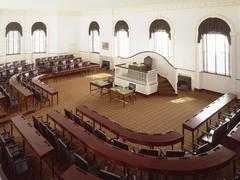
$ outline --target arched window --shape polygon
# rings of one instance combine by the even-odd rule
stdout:
[[[10,22],[6,27],[6,39],[7,39],[6,43],[7,49],[6,47],[7,53],[7,55],[20,54],[21,43],[22,29],[21,25],[19,23],[15,22]]]
[[[151,40],[152,38],[153,46],[153,51],[154,51],[160,54],[166,58],[167,59],[169,59],[170,41],[171,37],[170,30],[171,30],[169,25],[165,20],[161,19],[156,19],[158,20],[153,21],[150,26],[149,31],[149,36]]]
[[[99,28],[99,26],[97,22],[96,21],[92,21],[89,27],[89,29],[90,43],[92,52],[96,52],[99,53],[100,51],[99,49],[100,45],[99,40],[100,42],[99,37],[100,33]]]
[[[206,72],[229,76],[230,74],[230,62],[229,64],[230,55],[229,51],[231,42],[230,31],[231,31],[229,26],[224,20],[217,18],[208,18],[202,22],[199,27],[198,32],[198,43],[202,43],[203,71]]]
[[[37,53],[42,53],[46,52],[46,41],[47,29],[45,24],[41,22],[37,22],[32,25],[32,52]]]
[[[118,21],[115,26],[114,37],[115,35],[115,42],[116,52],[116,56],[124,57],[128,57],[129,55],[129,29],[128,24],[124,21]]]

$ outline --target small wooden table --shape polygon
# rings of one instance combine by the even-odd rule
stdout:
[[[75,165],[71,165],[61,176],[61,179],[64,180],[101,180],[101,178],[95,176],[83,170]]]
[[[94,80],[90,82],[90,93],[93,91],[101,89],[100,90],[100,94],[101,96],[104,95],[103,93],[103,89],[105,88],[109,88],[111,84],[108,82],[104,80],[100,79],[96,80]],[[93,86],[97,87],[94,89],[92,89],[92,85]],[[106,94],[108,93],[104,93]]]
[[[110,88],[110,104],[113,98],[114,99],[116,98],[123,103],[123,107],[125,107],[125,104],[129,102],[125,100],[128,98],[129,98],[131,104],[133,104],[133,91],[123,87],[118,87],[120,86],[116,87]]]

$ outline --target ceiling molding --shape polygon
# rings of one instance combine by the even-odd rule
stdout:
[[[94,6],[94,0],[84,1],[85,2],[79,0],[77,4],[71,3],[71,0],[69,2],[67,7],[64,6],[64,0],[59,0],[58,7],[51,5],[45,10],[41,10],[42,7],[34,6],[34,4],[27,6],[20,6],[22,7],[15,6],[12,8],[0,9],[0,15],[23,15],[28,16],[32,15],[55,16],[53,15],[64,16],[75,16],[98,15],[115,15],[125,13],[133,13],[153,11],[164,11],[184,9],[191,9],[213,7],[240,6],[240,0],[180,0],[182,1],[176,0],[157,0],[159,1],[153,0],[142,0],[140,4],[135,3],[138,1],[133,1],[129,5],[123,4],[124,0],[113,0],[115,3],[106,4],[106,6],[101,5],[100,7],[96,7],[96,3]],[[103,1],[108,3],[108,0]],[[27,0],[25,0],[26,4]],[[98,2],[100,1],[96,0]]]

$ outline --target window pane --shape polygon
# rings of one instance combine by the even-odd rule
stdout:
[[[229,75],[229,44],[226,36],[225,36],[221,34],[205,34],[203,37],[203,56],[204,60],[203,61],[204,71],[208,72],[213,73],[224,75]]]
[[[20,33],[17,31],[9,31],[7,35],[7,54],[16,54],[20,53],[20,49],[21,37]]]
[[[44,31],[42,30],[35,30],[33,34],[33,52],[39,53],[42,52],[46,52],[46,36]]]
[[[166,58],[167,59],[169,59],[169,40],[168,33],[167,33],[164,31],[157,31],[159,32],[155,32],[152,34],[154,46],[152,47],[154,47],[154,51],[160,54]]]
[[[124,30],[119,31],[117,32],[116,43],[116,56],[124,57],[128,57],[128,49],[129,51],[128,43],[129,39],[128,41],[128,33]]]
[[[94,30],[95,31],[91,31],[92,39],[92,52],[100,52],[99,49],[99,36],[98,31]]]

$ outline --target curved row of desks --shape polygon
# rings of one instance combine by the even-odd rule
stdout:
[[[33,78],[32,79],[31,81],[33,85],[37,87],[46,93],[51,96],[51,106],[53,106],[53,96],[56,96],[57,100],[57,105],[58,103],[58,91],[54,88],[43,82],[41,81],[45,79],[45,78],[49,78],[47,76],[47,74],[42,74],[40,75],[39,75]]]
[[[213,116],[218,113],[218,117],[220,118],[221,111],[224,107],[228,106],[233,102],[237,101],[237,96],[233,94],[229,93],[228,93],[226,94],[225,94],[210,104],[201,111],[191,118],[187,120],[182,124],[183,128],[183,137],[184,135],[185,129],[186,129],[192,132],[192,144],[194,147],[194,139],[195,141],[194,135],[194,131],[198,129],[203,123],[206,123],[207,129],[208,127],[208,120]]]
[[[161,134],[148,134],[144,133],[136,132],[130,129],[125,128],[111,120],[106,117],[99,114],[96,111],[92,110],[85,106],[81,105],[80,105],[76,107],[76,114],[81,114],[83,119],[83,116],[85,116],[93,121],[95,127],[95,123],[97,123],[115,134],[120,137],[131,142],[135,143],[152,147],[157,146],[165,146],[172,145],[173,149],[173,145],[177,143],[181,143],[183,146],[183,136],[177,132],[173,131],[171,131]]]
[[[59,125],[62,129],[67,131],[70,135],[78,140],[85,146],[96,154],[106,158],[115,162],[121,165],[125,168],[137,168],[141,170],[166,174],[177,175],[189,175],[206,174],[212,171],[220,168],[226,165],[232,161],[235,157],[235,153],[223,146],[219,145],[215,148],[203,154],[195,155],[185,158],[166,158],[154,157],[142,155],[118,148],[102,141],[98,138],[70,120],[63,115],[56,111],[52,111],[47,113],[47,120],[51,119],[54,123]]]
[[[20,94],[23,98],[23,100],[26,106],[26,111],[28,108],[28,102],[30,99],[33,105],[34,96],[33,92],[30,91],[30,90],[23,86],[22,85],[18,80],[18,76],[19,76],[24,73],[26,72],[24,72],[22,73],[16,74],[12,76],[9,80],[9,83],[12,89],[15,89],[13,90],[17,91],[18,97]]]

